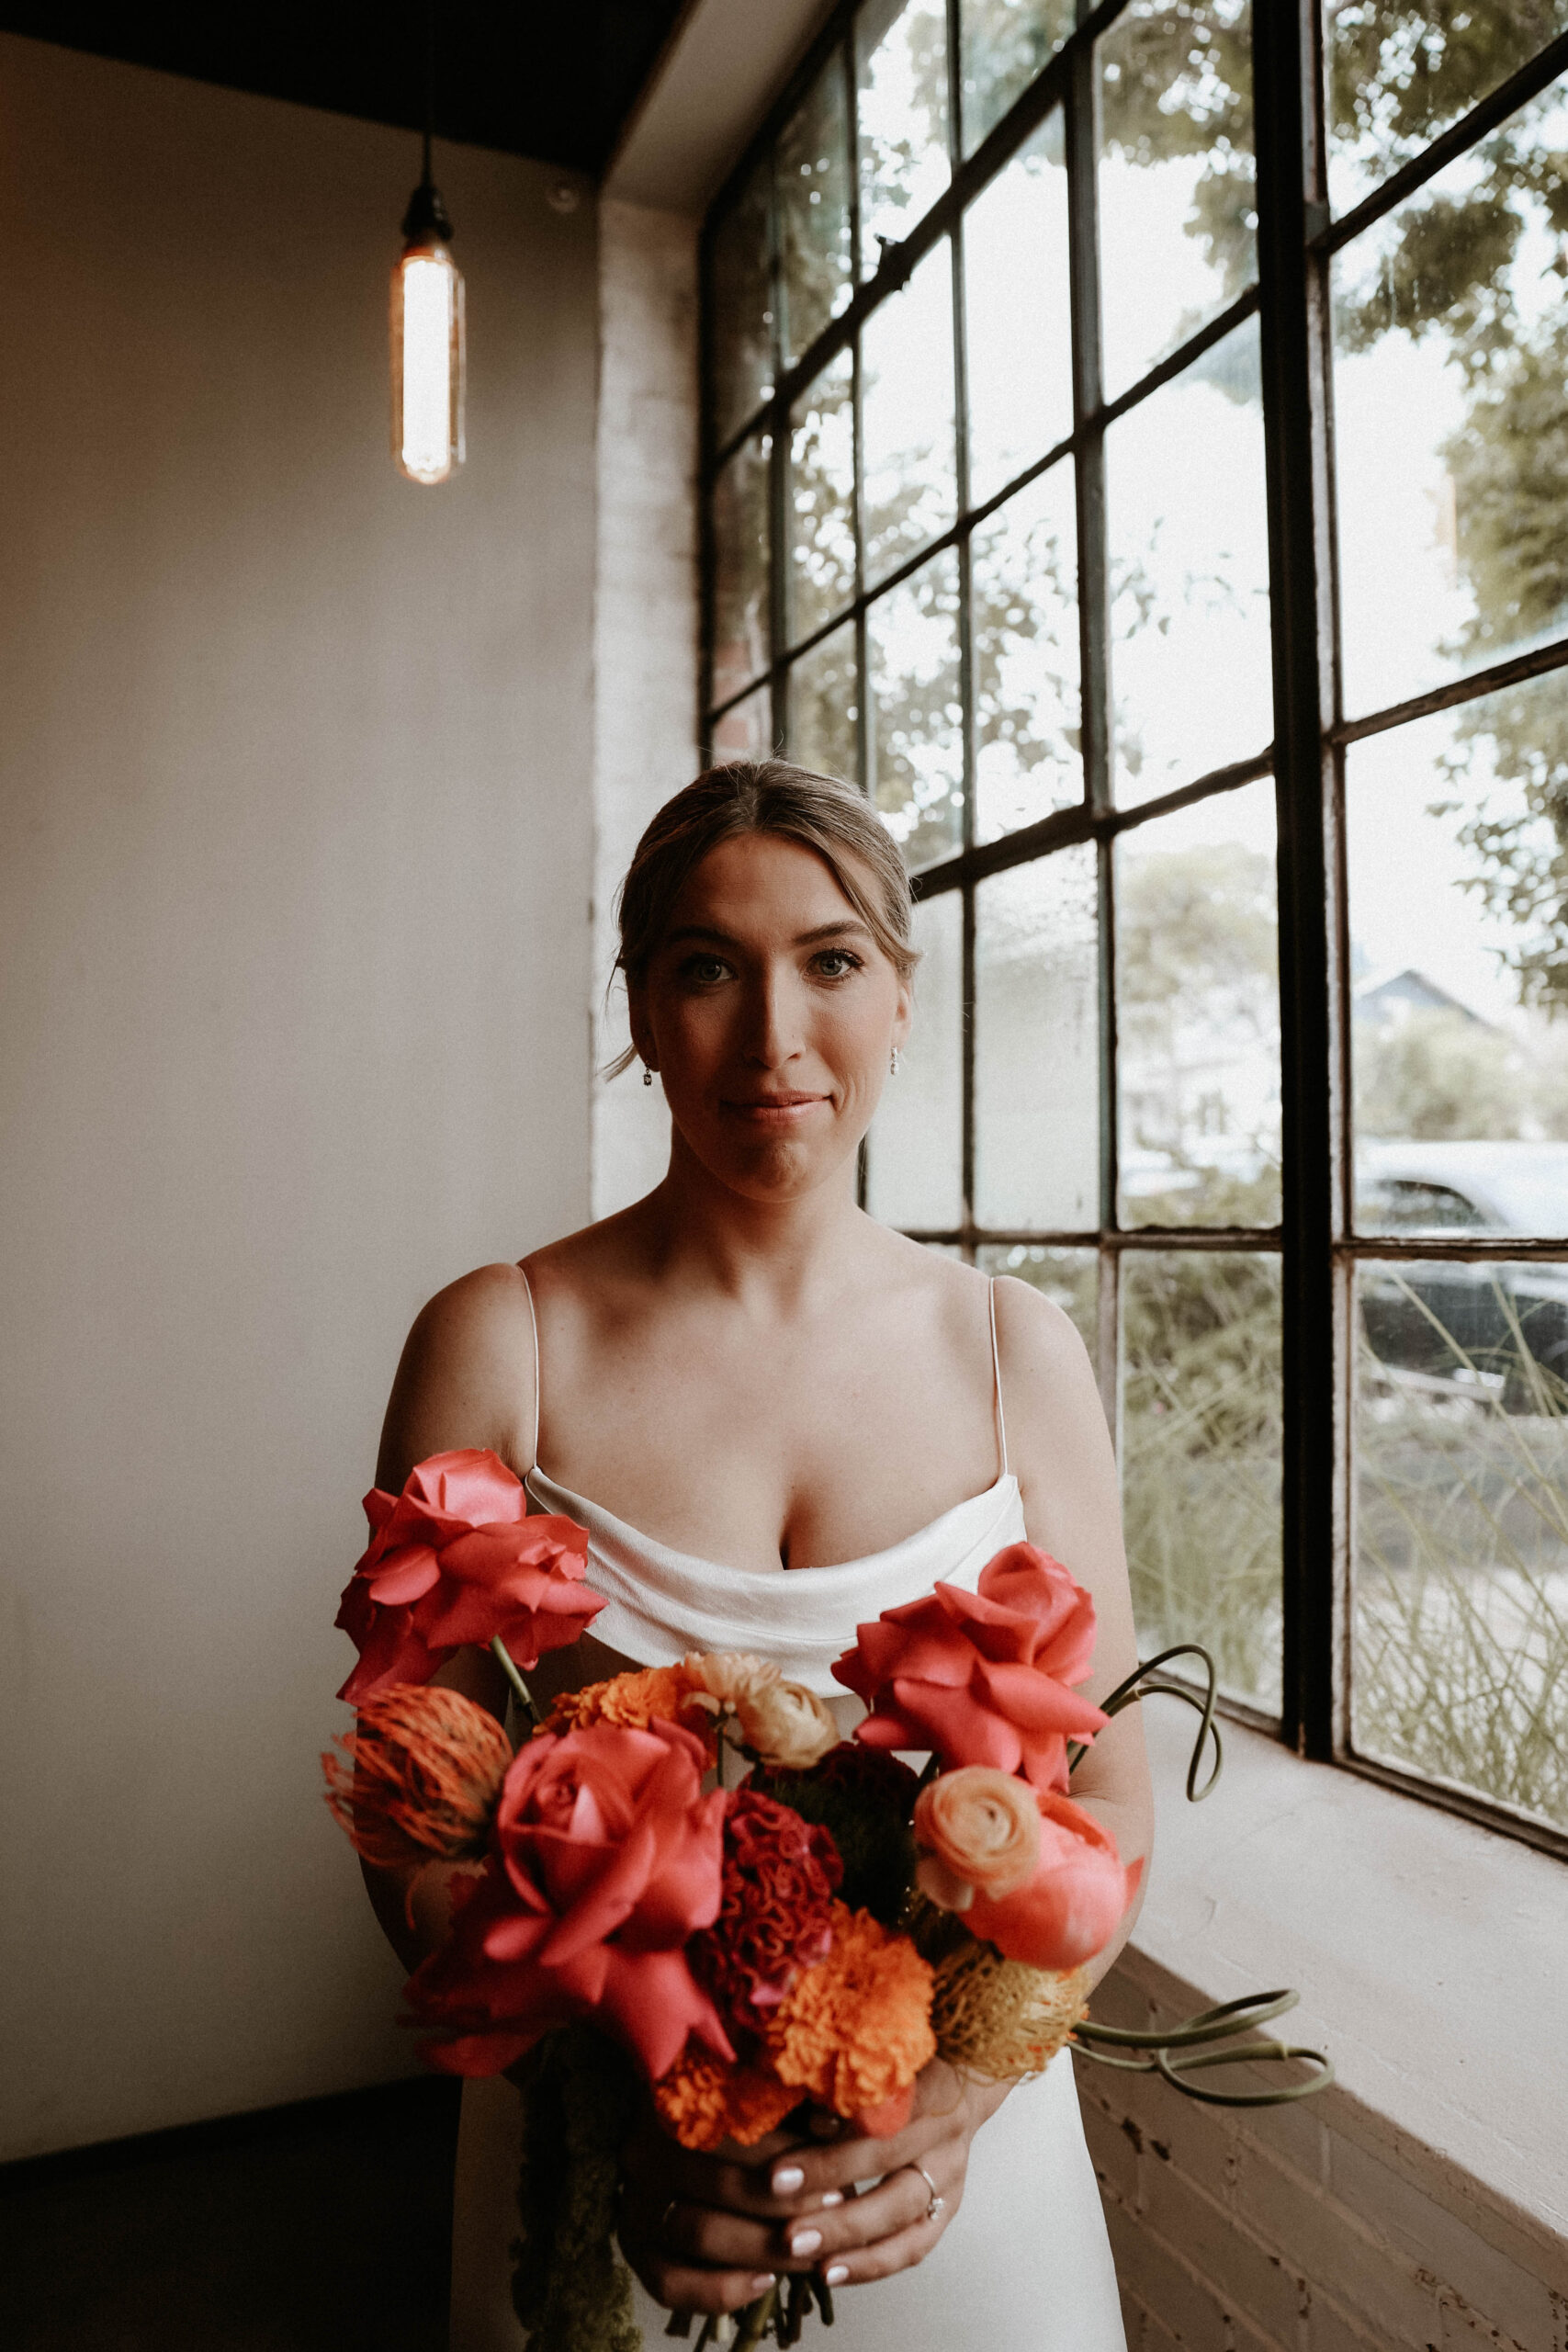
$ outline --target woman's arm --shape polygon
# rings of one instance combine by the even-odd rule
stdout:
[[[1066,1314],[1024,1283],[1005,1277],[996,1285],[997,1324],[1010,1464],[1019,1476],[1030,1539],[1065,1565],[1093,1598],[1098,1623],[1093,1667],[1084,1695],[1101,1701],[1135,1668],[1138,1652],[1122,1538],[1117,1470],[1098,1386],[1084,1343]],[[1151,1851],[1154,1822],[1152,1792],[1139,1706],[1122,1711],[1095,1739],[1072,1775],[1070,1792],[1114,1835],[1122,1861],[1145,1860]],[[1115,1937],[1090,1965],[1094,1982],[1108,1973],[1132,1932],[1142,1900],[1143,1883]]]
[[[434,1453],[467,1447],[488,1448],[521,1476],[533,1465],[528,1454],[534,1415],[534,1357],[526,1296],[517,1267],[493,1264],[478,1270],[436,1295],[417,1316],[402,1351],[385,1417],[376,1472],[376,1485],[396,1495],[415,1465]],[[410,1971],[445,1939],[450,1923],[452,1865],[384,1869],[362,1860],[362,1871],[377,1918],[403,1964]],[[463,1649],[446,1662],[432,1680],[460,1691],[502,1720],[507,1687],[496,1661],[480,1649]]]

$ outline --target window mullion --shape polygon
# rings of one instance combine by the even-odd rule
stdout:
[[[1303,1754],[1327,1760],[1339,1744],[1337,1650],[1345,1572],[1345,1434],[1336,1412],[1335,1168],[1339,1091],[1331,1013],[1337,941],[1332,761],[1325,756],[1325,725],[1333,709],[1332,555],[1328,541],[1327,415],[1324,265],[1307,253],[1308,206],[1321,201],[1323,183],[1316,0],[1254,8],[1261,344],[1267,475],[1279,854],[1283,1191],[1282,1306],[1283,1393],[1283,1738]]]

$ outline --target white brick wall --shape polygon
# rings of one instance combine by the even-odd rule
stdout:
[[[1130,2352],[1568,2352],[1568,2245],[1447,2161],[1399,2134],[1339,2088],[1286,2108],[1224,2110],[1181,2098],[1157,2077],[1115,2071],[1077,2060],[1086,2132],[1102,2190],[1122,2294]],[[1107,2021],[1136,2025],[1193,2012],[1204,1999],[1134,1951],[1097,1996],[1096,2014]]]

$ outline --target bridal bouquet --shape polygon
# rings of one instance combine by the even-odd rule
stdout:
[[[521,1484],[492,1454],[461,1451],[421,1463],[400,1496],[366,1498],[374,1538],[351,1579],[338,1619],[361,1653],[343,1692],[359,1710],[343,1758],[323,1758],[333,1811],[366,1858],[382,1865],[457,1863],[451,1933],[409,1980],[407,2002],[431,2063],[464,2076],[517,2070],[527,2089],[517,2310],[541,2352],[637,2352],[628,2276],[615,2251],[617,2154],[641,2086],[675,2138],[693,2150],[753,2144],[808,2102],[887,2137],[909,2118],[919,2073],[934,2056],[994,2080],[1042,2071],[1085,2017],[1088,1964],[1116,1931],[1136,1883],[1103,1827],[1067,1794],[1070,1758],[1109,1719],[1079,1695],[1094,1646],[1094,1605],[1066,1568],[1027,1543],[999,1552],[970,1593],[947,1585],[860,1628],[833,1672],[867,1711],[848,1742],[821,1699],[752,1656],[717,1652],[621,1675],[567,1695],[541,1720],[523,1678],[544,1651],[573,1641],[604,1604],[585,1585],[586,1534],[567,1519],[528,1516]],[[428,1679],[455,1647],[488,1644],[510,1678],[530,1731],[515,1752],[491,1714]],[[826,2285],[795,2278],[742,2315],[739,2343],[795,2342],[812,2302],[832,2316]],[[738,1786],[712,1785],[726,1753],[751,1770]],[[930,1755],[919,1776],[896,1751]]]

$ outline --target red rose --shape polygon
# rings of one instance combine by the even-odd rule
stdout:
[[[562,1735],[537,1734],[508,1770],[497,1814],[494,1855],[473,1894],[460,1905],[448,1941],[422,1964],[410,1982],[409,1998],[419,2021],[456,2030],[456,2037],[428,2047],[433,2063],[464,2075],[498,2074],[556,2026],[587,2016],[628,2044],[652,2080],[669,2071],[693,2034],[726,2060],[735,2054],[711,2001],[691,1973],[683,1946],[719,1914],[722,1888],[723,1792],[700,1793],[705,1758],[701,1743],[680,1726],[658,1720],[643,1731],[601,1723]]]
[[[807,1823],[789,1807],[747,1786],[728,1797],[724,1829],[723,1902],[717,1921],[694,1940],[693,1965],[731,2026],[743,2033],[759,2031],[788,1990],[799,1970],[825,1959],[831,1946],[832,1899],[842,1879],[842,1865],[829,1830]]]
[[[1141,1877],[1142,1862],[1122,1866],[1113,1837],[1084,1808],[1066,1798],[1044,1792],[1038,1796],[1042,1814],[1040,1858],[1034,1872],[1021,1889],[993,1901],[977,1889],[961,1917],[973,1935],[995,1944],[1006,1957],[1040,1968],[1058,1971],[1075,1968],[1097,1954],[1115,1932]]]
[[[1037,1789],[1066,1790],[1066,1740],[1089,1738],[1109,1719],[1066,1686],[1089,1674],[1094,1638],[1093,1601],[1059,1563],[1030,1544],[1004,1548],[982,1571],[976,1595],[940,1582],[931,1597],[884,1612],[878,1621],[857,1627],[857,1645],[834,1665],[834,1677],[861,1697],[870,1711],[854,1736],[870,1747],[934,1751],[948,1769],[984,1764],[1027,1778]]]
[[[463,1449],[434,1455],[416,1465],[399,1498],[373,1488],[363,1505],[375,1533],[343,1595],[336,1624],[350,1634],[361,1657],[338,1695],[355,1704],[392,1683],[425,1683],[446,1656],[464,1645],[488,1645],[498,1634],[519,1667],[531,1669],[543,1653],[572,1644],[605,1602],[582,1582],[587,1564],[587,1533],[564,1516],[527,1516],[527,1496],[521,1481],[490,1451]]]

